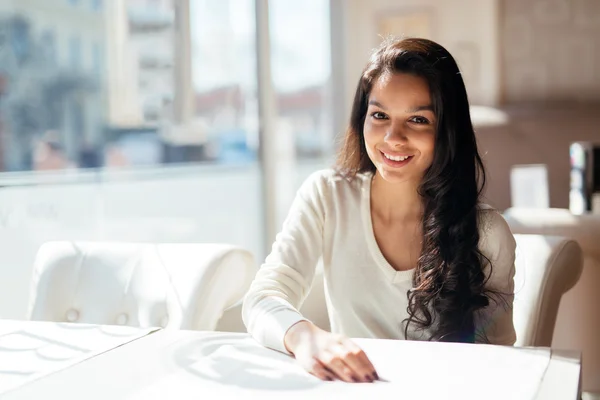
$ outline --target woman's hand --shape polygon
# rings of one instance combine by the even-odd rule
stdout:
[[[331,380],[338,379],[348,382],[372,382],[378,379],[376,371],[364,352],[356,344],[346,337],[328,332],[319,328],[308,321],[301,321],[291,327],[285,335],[284,342],[287,349],[306,370],[313,375],[323,380]]]

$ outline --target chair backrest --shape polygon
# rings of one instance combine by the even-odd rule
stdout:
[[[556,236],[525,234],[514,234],[517,245],[516,253],[514,286],[515,296],[513,311],[513,320],[517,336],[516,346],[543,346],[550,347],[553,335],[560,302],[562,295],[576,284],[581,274],[583,266],[583,257],[581,248],[576,241],[564,237]]]
[[[258,269],[250,252],[231,245],[221,244],[152,244],[61,241],[45,243],[39,250],[36,256],[29,306],[29,319],[36,320],[125,325],[145,327],[160,326],[167,328],[205,330],[214,330],[225,309],[241,301]]]
[[[567,209],[548,208],[544,209],[510,208],[504,212],[504,216],[514,234],[530,234],[557,235],[571,238],[580,244],[583,254],[583,269],[581,277],[577,283],[561,300],[552,342],[552,348],[577,350],[582,352],[582,387],[584,391],[595,392],[600,392],[600,323],[600,313],[597,308],[600,303],[600,248],[598,244],[600,239],[600,215],[591,213],[580,215],[574,215]]]
[[[576,241],[562,237],[538,235],[514,235],[517,245],[515,265],[515,298],[513,310],[513,320],[517,336],[516,346],[550,346],[561,295],[574,286],[581,274],[583,261],[581,249]],[[306,317],[325,330],[330,328],[323,286],[323,273],[317,273],[311,291],[303,305],[301,311]]]
[[[568,209],[550,208],[546,209],[542,208],[533,209],[527,208],[509,208],[503,214],[513,233],[522,234],[533,234],[554,235],[572,238],[578,242],[582,248],[585,257],[593,258],[600,262],[600,246],[598,246],[598,240],[600,237],[600,215],[596,214],[573,215]]]

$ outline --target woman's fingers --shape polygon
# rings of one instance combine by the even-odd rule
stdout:
[[[308,372],[322,380],[329,381],[335,380],[337,378],[335,374],[331,371],[326,368],[322,363],[317,360],[313,360],[310,365],[306,368]]]
[[[325,367],[334,374],[337,378],[346,382],[360,382],[361,380],[357,374],[341,359],[335,354],[331,353],[327,353],[321,360]]]
[[[347,382],[371,382],[377,379],[377,375],[372,364],[362,349],[349,339],[326,331],[316,329],[311,331],[306,336],[302,336],[293,348],[293,353],[298,362],[310,373],[320,379],[327,380],[338,379]]]
[[[346,352],[344,355],[343,360],[350,368],[358,374],[362,381],[366,381],[371,382],[378,379],[378,377],[374,367],[363,350],[350,340],[345,340],[343,344]]]
[[[377,375],[372,364],[362,349],[349,339],[347,339],[340,342],[329,351],[321,361],[326,367],[330,369],[343,380],[349,382],[372,382],[377,379]]]

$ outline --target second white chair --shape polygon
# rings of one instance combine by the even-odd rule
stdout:
[[[29,319],[36,320],[124,325],[144,327],[161,326],[167,328],[202,330],[214,330],[218,321],[225,310],[242,300],[258,268],[249,252],[231,245],[221,244],[163,244],[72,242],[47,242],[40,248],[36,257],[30,299]]]

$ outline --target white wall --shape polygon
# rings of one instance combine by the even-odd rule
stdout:
[[[377,31],[378,19],[382,16],[424,10],[430,14],[432,30],[431,39],[438,42],[449,50],[457,60],[464,73],[471,104],[494,105],[498,103],[500,94],[499,39],[499,28],[498,0],[368,0],[348,0],[341,3],[343,23],[341,28],[344,33],[345,43],[333,43],[334,47],[338,45],[343,46],[345,63],[345,90],[346,112],[350,110],[353,94],[361,71],[367,61],[371,51],[381,42]]]
[[[429,13],[433,22],[431,38],[446,47],[458,61],[467,85],[467,90],[472,104],[494,106],[504,103],[542,101],[597,101],[600,96],[600,2],[596,0],[407,0],[332,0],[332,26],[342,32],[332,46],[342,47],[345,63],[333,71],[344,74],[344,84],[339,86],[336,94],[345,101],[345,118],[349,113],[353,94],[358,79],[371,51],[380,41],[377,35],[378,19],[384,16],[422,11]]]
[[[558,101],[600,101],[600,0],[579,0],[575,1],[561,0],[552,1],[530,0],[502,0],[501,11],[502,15],[501,36],[503,45],[502,50],[502,62],[504,81],[504,98],[507,102]]]

